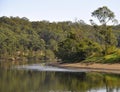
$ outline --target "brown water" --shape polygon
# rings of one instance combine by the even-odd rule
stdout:
[[[0,69],[0,92],[120,92],[120,74],[112,74],[100,73],[81,71],[75,71],[73,72],[67,71],[63,69],[59,70],[59,68],[49,67],[36,65],[33,65],[29,67],[27,66],[17,68],[7,69],[9,70]],[[50,70],[53,69],[52,71],[47,71]],[[46,71],[43,71],[44,70]]]

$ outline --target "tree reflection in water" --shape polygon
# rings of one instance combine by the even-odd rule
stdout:
[[[86,91],[92,92],[94,89],[96,92],[104,89],[105,91],[106,92],[119,92],[120,90],[120,75],[118,74],[114,74],[96,73],[87,73],[81,72],[83,73],[77,72],[79,73],[63,72],[45,72],[25,70],[0,70],[0,92],[66,92],[64,91],[73,92],[88,92]]]

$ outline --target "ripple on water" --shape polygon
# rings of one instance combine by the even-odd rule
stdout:
[[[86,72],[89,70],[83,69],[69,69],[57,67],[51,66],[41,64],[37,65],[36,64],[32,65],[28,65],[18,66],[14,67],[18,69],[28,70],[32,70],[43,71],[47,71],[60,72]]]

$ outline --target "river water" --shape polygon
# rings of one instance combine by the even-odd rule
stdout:
[[[102,73],[90,72],[86,70],[76,70],[60,68],[50,66],[46,66],[42,64],[37,64],[39,65],[33,65],[17,66],[11,69],[7,69],[7,70],[0,69],[0,92],[120,92],[120,74],[114,74]]]

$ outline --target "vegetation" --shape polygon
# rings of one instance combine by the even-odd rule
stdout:
[[[103,44],[103,52],[105,55],[109,53],[108,50],[111,46],[116,46],[116,41],[115,37],[112,33],[111,26],[107,26],[107,23],[110,21],[114,22],[112,23],[116,22],[114,18],[115,16],[113,12],[106,7],[104,6],[105,7],[101,7],[96,10],[93,12],[92,11],[92,16],[97,18],[101,24],[101,27],[95,30],[99,31],[98,32],[97,37],[98,35],[101,41],[101,44]],[[97,25],[95,24],[93,24],[94,28],[96,26],[97,28]]]
[[[92,14],[92,16],[97,18],[101,24],[102,25],[99,25],[95,24],[93,20],[91,20],[91,25],[86,24],[83,20],[79,20],[74,22],[69,21],[61,22],[54,22],[52,23],[48,21],[34,21],[32,22],[28,19],[24,17],[23,18],[15,17],[11,17],[9,18],[4,16],[0,18],[0,59],[3,60],[11,60],[13,61],[18,60],[22,61],[23,60],[28,60],[28,61],[32,60],[43,61],[56,61],[61,60],[67,62],[79,62],[84,60],[85,62],[87,61],[91,62],[96,61],[103,62],[109,62],[113,63],[115,62],[119,62],[120,60],[119,55],[120,57],[120,49],[119,51],[120,43],[120,25],[115,26],[114,23],[118,21],[116,21],[114,13],[106,7],[102,7],[95,10]],[[108,21],[109,22],[112,21],[113,25],[107,25]]]

